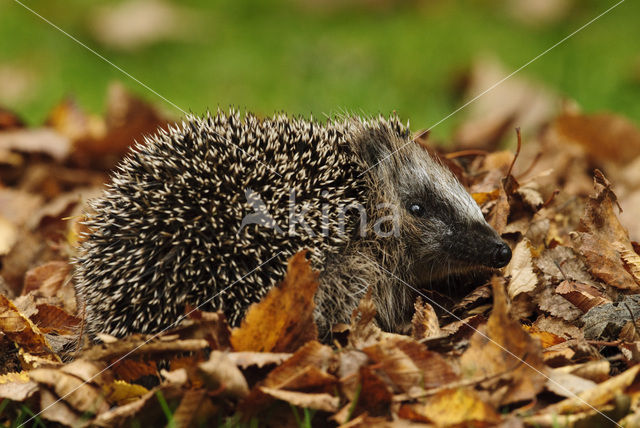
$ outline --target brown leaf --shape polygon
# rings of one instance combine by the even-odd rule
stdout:
[[[567,340],[550,332],[543,331],[534,326],[523,326],[524,330],[528,332],[531,336],[539,340],[541,345],[544,348],[542,349],[562,343]]]
[[[349,329],[349,334],[348,341],[350,346],[357,349],[360,349],[378,341],[382,334],[382,330],[375,324],[376,307],[372,297],[372,290],[371,287],[360,301],[357,308],[353,312],[351,316],[351,325]]]
[[[253,366],[260,368],[270,365],[279,365],[292,356],[288,353],[269,353],[247,352],[233,352],[228,355],[229,359],[237,366],[244,369]]]
[[[146,336],[140,335],[132,335],[119,339],[113,338],[110,340],[103,336],[99,337],[106,343],[93,345],[93,346],[82,351],[82,356],[88,360],[99,361],[107,361],[116,359],[125,356],[137,357],[143,355],[150,355],[159,354],[164,355],[172,353],[179,353],[200,351],[208,348],[208,342],[203,339],[195,339],[179,340],[176,336],[172,337],[160,336],[149,340]]]
[[[389,414],[389,406],[392,399],[392,395],[387,385],[371,368],[365,366],[360,368],[360,393],[357,400],[357,405],[355,410],[355,414],[359,414],[364,411],[373,416],[383,416]]]
[[[573,374],[597,383],[603,382],[610,378],[611,366],[608,360],[602,358],[601,360],[591,361],[584,363],[566,366],[554,369],[555,371]]]
[[[6,219],[0,216],[0,256],[3,256],[9,253],[12,248],[17,241],[19,237],[19,230],[17,226]]]
[[[501,186],[499,190],[499,195],[493,208],[489,214],[487,220],[488,223],[500,234],[505,230],[510,212],[510,206],[508,197],[505,191],[504,187]]]
[[[457,303],[453,306],[453,312],[455,313],[463,311],[468,311],[491,298],[491,290],[489,284],[485,284],[476,288],[464,297]],[[451,323],[455,325],[455,321]]]
[[[151,363],[129,359],[117,359],[109,362],[110,369],[116,378],[127,382],[132,382],[140,379],[146,376],[156,376],[157,372],[156,363]]]
[[[33,212],[37,210],[44,202],[43,198],[39,195],[28,193],[23,191],[0,187],[0,216],[16,226],[21,227],[31,222],[32,218]]]
[[[632,295],[620,296],[615,303],[607,303],[594,307],[581,317],[582,330],[586,338],[594,340],[617,340],[622,329],[628,322],[637,320],[640,316],[640,295],[634,294]]]
[[[512,300],[521,293],[528,293],[534,291],[538,282],[537,276],[533,269],[532,255],[531,248],[531,244],[529,240],[524,237],[516,246],[513,251],[513,255],[510,263],[505,269],[505,276],[510,276],[508,291],[509,296]]]
[[[61,162],[67,158],[71,150],[71,141],[66,137],[51,129],[45,128],[34,129],[20,129],[8,131],[0,133],[0,151],[27,153],[41,153],[49,156],[58,162]]]
[[[50,388],[52,392],[75,411],[82,413],[86,412],[95,413],[106,411],[109,407],[99,385],[109,381],[109,373],[101,371],[103,367],[83,360],[77,360],[59,369],[44,368],[32,370],[28,373],[33,380]]]
[[[611,401],[619,394],[623,394],[630,385],[634,384],[637,376],[640,369],[640,365],[635,365],[619,375],[612,378],[601,383],[594,388],[588,390],[576,396],[569,398],[545,408],[544,413],[568,414],[591,410],[592,407],[599,408]]]
[[[333,350],[329,347],[316,342],[308,342],[282,364],[270,372],[263,384],[264,386],[281,389],[290,388],[303,388],[311,386],[309,383],[300,381],[306,376],[306,371],[308,367],[313,367],[317,369],[321,372],[325,372],[333,357]],[[312,378],[313,386],[328,385],[327,381],[334,382],[334,377],[327,378],[323,376],[318,383],[318,378]]]
[[[178,407],[173,414],[173,419],[176,427],[180,427],[203,426],[208,421],[214,420],[215,416],[219,411],[211,402],[207,395],[207,391],[203,389],[189,389],[184,394]]]
[[[0,130],[4,131],[4,130],[20,128],[24,127],[25,125],[21,118],[14,112],[8,110],[4,108],[0,107]]]
[[[208,361],[198,364],[197,371],[198,375],[203,381],[205,386],[210,390],[216,390],[221,389],[224,395],[235,398],[242,398],[248,395],[249,389],[247,382],[243,374],[224,352],[218,351],[213,351],[210,356]]]
[[[156,395],[158,390],[157,388],[150,391],[139,399],[126,404],[111,408],[110,410],[100,413],[94,421],[96,426],[126,426],[125,422],[131,420],[135,415],[140,421],[144,416],[143,412],[150,404],[154,404],[158,402]]]
[[[389,421],[387,417],[374,417],[364,413],[363,414],[350,420],[346,423],[340,425],[340,428],[404,428],[402,427],[410,428],[413,426],[409,424],[403,424],[402,421],[395,420]],[[349,408],[345,407],[339,414],[345,411],[345,415],[349,413]],[[339,418],[331,418],[337,421],[344,420]]]
[[[67,97],[54,107],[49,114],[46,123],[62,135],[66,136],[74,143],[84,140],[93,140],[103,138],[106,132],[104,121],[98,117],[90,116],[84,112],[73,98]]]
[[[231,332],[223,312],[206,312],[198,310],[187,305],[185,311],[189,319],[180,323],[181,324],[166,333],[171,335],[176,334],[182,339],[204,339],[208,341],[211,349],[226,350],[231,348],[230,340]]]
[[[122,85],[117,82],[109,86],[107,98],[106,131],[103,138],[98,138],[102,131],[97,132],[89,138],[82,138],[75,140],[74,147],[71,157],[77,165],[96,165],[110,168],[129,151],[129,147],[136,141],[143,142],[144,136],[156,133],[158,128],[165,127],[168,122],[154,108],[144,101],[128,93]]]
[[[340,385],[342,393],[349,401],[354,400],[359,393],[360,385],[360,379],[359,375],[360,369],[370,363],[368,355],[361,351],[353,349],[344,349],[338,354],[339,360],[338,375],[340,379]]]
[[[563,297],[555,292],[555,285],[552,283],[546,283],[544,286],[540,287],[537,292],[533,297],[535,302],[540,310],[553,316],[571,322],[575,321],[583,315],[583,312]]]
[[[553,283],[557,283],[556,279],[567,279],[596,287],[599,282],[594,281],[585,264],[579,256],[578,252],[571,247],[565,246],[555,246],[557,247],[544,250],[539,257],[534,259],[534,263],[543,275],[541,279],[544,284],[549,282]]]
[[[485,204],[498,198],[500,193],[498,188],[488,192],[476,192],[471,195],[477,204],[481,206]]]
[[[31,321],[35,323],[41,331],[46,334],[51,333],[55,333],[61,335],[69,335],[77,333],[77,328],[81,324],[81,319],[71,315],[63,309],[55,306],[44,303],[37,305],[38,312],[30,317]]]
[[[27,352],[46,359],[51,362],[60,362],[58,357],[52,350],[47,340],[37,327],[27,318],[22,315],[11,301],[2,295],[0,295],[0,330],[11,340]]]
[[[572,374],[554,369],[549,371],[549,380],[546,386],[548,390],[562,397],[573,397],[588,390],[592,389],[598,385],[594,382]]]
[[[82,423],[86,424],[87,415],[73,409],[69,404],[62,400],[55,393],[43,387],[40,391],[40,407],[43,409],[39,415],[40,418],[69,426],[81,426]]]
[[[491,383],[496,387],[498,381],[502,384],[506,383],[508,389],[499,393],[494,399],[499,404],[504,404],[533,399],[543,387],[546,380],[545,374],[546,368],[543,361],[540,343],[525,332],[518,322],[513,319],[509,314],[507,297],[503,287],[503,280],[495,276],[492,280],[494,299],[494,306],[484,333],[478,332],[471,338],[471,345],[462,356],[461,361],[463,372],[474,377],[495,377]]]
[[[264,393],[276,399],[285,401],[295,406],[320,410],[328,412],[336,412],[339,408],[340,398],[327,393],[308,393],[283,390],[265,387],[260,387],[260,390]]]
[[[592,274],[603,281],[608,285],[623,290],[627,290],[637,292],[640,288],[635,278],[625,268],[620,253],[610,241],[588,233],[575,233],[574,240],[580,252],[585,258],[589,269]]]
[[[411,336],[416,340],[421,340],[427,338],[437,337],[442,335],[440,328],[438,319],[434,309],[428,302],[422,302],[422,298],[419,296],[414,306],[415,308],[415,312],[411,323],[412,329]]]
[[[466,98],[473,99],[488,88],[492,86],[492,90],[470,104],[469,117],[456,131],[454,138],[458,148],[472,148],[495,149],[506,133],[512,129],[512,124],[522,127],[525,133],[535,130],[543,123],[550,119],[556,108],[556,96],[540,85],[518,77],[506,80],[508,73],[498,61],[492,58],[481,58],[474,63],[470,73],[468,86],[465,93]],[[501,84],[496,86],[495,83],[502,80]]]
[[[520,196],[522,200],[532,211],[536,211],[543,205],[544,201],[540,193],[539,187],[537,181],[529,181],[522,184],[517,188],[516,192]]]
[[[332,349],[315,341],[307,343],[283,363],[271,371],[259,386],[279,390],[305,390],[312,389],[316,392],[331,392],[336,384],[337,379],[325,371],[334,361],[334,354]],[[238,408],[243,414],[250,415],[256,414],[268,405],[271,399],[258,388],[253,388],[249,396],[241,402]]]
[[[71,268],[67,262],[59,261],[52,261],[29,270],[25,275],[23,290],[23,295],[35,290],[41,291],[43,295],[50,296],[55,295],[69,274]]]
[[[629,162],[640,155],[640,130],[630,121],[618,115],[603,113],[588,115],[567,113],[557,117],[553,123],[553,127],[560,137],[562,142],[577,144],[585,148],[592,158],[601,161],[607,159],[622,164]]]
[[[231,344],[236,351],[289,352],[294,351],[306,342],[317,339],[317,328],[313,319],[313,314],[315,306],[313,298],[318,285],[318,274],[312,271],[310,263],[306,258],[306,251],[302,251],[293,256],[289,261],[286,277],[282,283],[272,288],[260,302],[250,307],[240,327],[233,330],[231,337]]]
[[[573,281],[566,280],[561,282],[555,290],[558,294],[562,296],[585,313],[589,311],[592,307],[601,305],[607,303],[611,303],[611,300],[594,287]]]
[[[16,401],[23,401],[34,394],[38,389],[37,384],[30,379],[28,373],[23,371],[18,373],[12,372],[0,375],[0,398]]]
[[[457,335],[455,336],[469,337],[479,326],[485,322],[484,316],[480,315],[473,315],[464,319],[455,321],[441,328],[444,335],[450,336]]]
[[[402,418],[422,422],[433,423],[437,426],[493,426],[502,419],[495,409],[480,399],[474,391],[460,388],[445,390],[428,399],[423,403],[403,405],[399,411],[398,416]]]
[[[424,345],[404,336],[398,335],[394,337],[386,337],[381,341],[370,347],[363,349],[370,359],[376,363],[380,371],[384,373],[397,389],[407,393],[414,387],[431,388],[441,386],[457,379],[458,377],[452,368],[441,355],[428,350]]]
[[[626,230],[620,223],[614,211],[614,205],[617,205],[617,198],[608,180],[597,170],[594,175],[594,185],[596,192],[587,202],[585,212],[580,221],[580,232],[574,235],[574,240],[579,250],[586,259],[591,273],[608,284],[619,289],[636,291],[640,290],[640,277],[638,269],[634,267],[635,258],[631,256],[635,253]]]
[[[124,405],[134,401],[140,398],[149,392],[148,389],[140,385],[135,384],[131,384],[121,380],[117,380],[109,384],[103,385],[103,391],[107,400],[111,403],[115,403],[118,405]]]
[[[574,325],[556,317],[540,315],[533,325],[534,327],[541,331],[546,331],[552,333],[557,336],[569,340],[577,339],[578,340],[584,340],[584,336],[579,328]]]

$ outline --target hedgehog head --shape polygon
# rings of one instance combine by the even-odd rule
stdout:
[[[501,268],[511,260],[511,250],[484,218],[480,208],[454,175],[441,161],[429,153],[425,148],[411,140],[408,130],[393,117],[390,121],[379,119],[361,132],[355,148],[360,153],[371,181],[378,184],[378,199],[397,207],[396,214],[399,218],[396,239],[403,247],[411,266],[409,273],[419,282],[433,282],[452,274],[462,273],[479,268]]]

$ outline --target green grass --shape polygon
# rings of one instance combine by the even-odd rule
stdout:
[[[26,427],[33,427],[46,428],[46,426],[42,419],[33,412],[30,408],[23,404],[20,404],[17,408],[17,412],[14,418],[10,421],[10,425],[3,424],[12,428],[17,428],[23,425]],[[12,401],[8,399],[3,399],[0,403],[0,420],[2,420],[7,416],[2,414],[11,402]]]
[[[27,4],[184,109],[199,113],[210,107],[234,105],[264,114],[280,110],[314,116],[347,112],[372,114],[396,111],[416,128],[430,127],[459,106],[451,91],[454,78],[480,54],[493,53],[513,71],[615,3],[611,1],[585,1],[566,19],[549,26],[534,28],[524,26],[507,17],[496,1],[451,1],[399,2],[402,6],[383,11],[359,9],[317,12],[300,6],[303,0],[238,1],[230,0],[211,2],[192,0],[180,3],[195,8],[206,23],[198,39],[190,42],[164,42],[131,54],[107,49],[92,39],[86,19],[96,5],[110,1],[52,0],[31,0]],[[614,110],[640,122],[640,53],[638,49],[640,4],[629,0],[525,69],[521,74],[543,82],[562,94],[577,100],[588,111]],[[10,106],[33,123],[39,123],[58,100],[72,92],[83,106],[96,113],[103,109],[105,89],[110,81],[122,80],[130,89],[164,108],[173,108],[12,1],[0,2],[0,64],[18,65],[34,71],[33,95]],[[464,118],[463,112],[440,124],[433,132],[438,136],[449,136],[452,128]]]

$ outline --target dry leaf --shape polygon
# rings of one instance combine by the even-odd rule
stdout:
[[[620,223],[614,212],[614,207],[617,203],[617,197],[612,191],[610,182],[597,170],[594,177],[595,195],[588,199],[585,213],[580,222],[580,231],[573,236],[579,250],[586,259],[591,273],[604,281],[609,285],[623,290],[640,291],[640,276],[634,276],[634,269],[627,270],[621,252],[625,252],[629,260],[636,260],[628,255],[635,253],[626,231]]]
[[[301,347],[301,348],[282,364],[271,371],[264,381],[263,386],[280,389],[285,389],[305,387],[300,381],[308,367],[315,367],[320,372],[324,372],[332,360],[333,356],[333,352],[331,348],[316,342],[309,342]],[[317,378],[313,380],[313,385],[317,387],[319,383],[323,385],[328,385],[327,381],[334,382],[333,378],[323,376],[318,384]]]
[[[583,331],[586,338],[596,340],[617,340],[621,330],[627,322],[638,320],[640,317],[640,295],[629,295],[614,303],[607,303],[594,307],[581,317],[583,324]]]
[[[543,331],[534,326],[523,326],[524,329],[533,337],[539,340],[541,345],[543,349],[562,343],[567,340],[550,332]]]
[[[466,93],[466,98],[472,99],[491,86],[492,90],[470,104],[469,117],[455,133],[454,140],[459,148],[473,148],[494,149],[506,133],[513,129],[513,124],[522,128],[526,134],[532,131],[551,118],[557,105],[556,97],[549,91],[540,85],[518,77],[506,80],[507,72],[497,60],[492,58],[484,58],[474,62],[470,75],[468,87]],[[495,83],[503,80],[501,84],[496,86]]]
[[[413,388],[418,387],[427,389],[444,385],[458,378],[453,369],[440,354],[427,350],[426,346],[404,336],[387,336],[378,343],[363,350],[393,384],[396,389],[407,393]]]
[[[294,354],[279,366],[272,370],[257,388],[253,388],[247,398],[239,405],[239,409],[243,414],[250,415],[256,414],[268,405],[273,399],[263,393],[259,387],[264,387],[279,390],[299,390],[312,389],[316,392],[330,392],[334,390],[337,379],[325,371],[334,361],[333,350],[329,347],[313,341],[305,344]]]
[[[351,347],[359,349],[367,346],[378,341],[382,335],[382,332],[375,322],[376,311],[376,307],[372,297],[372,290],[371,287],[360,301],[357,308],[353,312],[351,316],[351,323],[348,340]]]
[[[231,343],[235,351],[286,352],[295,350],[306,342],[317,339],[317,328],[313,319],[313,314],[315,306],[313,299],[318,286],[317,273],[312,271],[310,263],[306,258],[306,251],[302,251],[293,256],[289,261],[286,277],[282,283],[272,288],[260,302],[250,307],[240,327],[232,330]]]
[[[414,306],[415,308],[415,312],[411,322],[412,330],[411,336],[415,339],[419,340],[441,336],[442,334],[441,330],[440,330],[438,318],[432,306],[427,302],[422,303],[422,298],[419,296]]]
[[[67,158],[71,151],[71,141],[66,137],[51,129],[44,128],[38,129],[22,129],[0,132],[0,151],[14,151],[24,153],[42,153],[50,156],[56,161],[61,162]]]
[[[111,385],[107,385],[103,390],[107,400],[111,403],[115,403],[120,406],[134,401],[140,398],[149,392],[147,389],[140,385],[135,384],[131,384],[121,380],[116,380]]]
[[[636,365],[621,374],[601,383],[594,388],[585,391],[577,396],[573,396],[553,405],[547,407],[544,411],[545,413],[568,414],[592,410],[592,407],[599,408],[609,402],[616,396],[625,392],[626,388],[630,386],[634,381],[640,369],[640,365]]]
[[[195,390],[191,389],[185,392],[178,407],[173,414],[173,419],[177,427],[204,426],[209,421],[214,420],[220,409],[213,405],[207,394],[207,390],[197,389]]]
[[[213,351],[210,356],[208,361],[198,364],[197,370],[206,387],[210,390],[216,390],[221,389],[224,395],[236,398],[242,398],[248,395],[249,389],[247,382],[243,374],[231,360],[227,357],[226,353],[219,351]]]
[[[562,397],[573,397],[586,391],[594,388],[598,385],[594,382],[569,373],[554,370],[550,370],[549,374],[549,380],[546,386],[548,390]]]
[[[593,307],[612,302],[612,301],[594,287],[572,281],[564,280],[555,290],[555,292],[562,296],[585,313]]]
[[[567,113],[556,118],[553,125],[562,142],[577,144],[583,147],[595,159],[599,160],[608,159],[620,164],[625,164],[640,155],[640,130],[631,122],[621,116],[605,113],[586,115]]]
[[[51,362],[60,362],[58,356],[54,354],[48,341],[36,326],[27,318],[23,316],[12,302],[2,295],[0,295],[0,330],[11,340],[26,351],[30,353],[45,359]]]
[[[336,412],[339,408],[339,398],[326,393],[307,393],[282,390],[265,387],[260,387],[260,390],[266,394],[276,399],[285,401],[295,406],[320,410],[328,412]]]
[[[474,391],[463,389],[449,390],[442,391],[430,398],[423,404],[406,404],[401,407],[398,415],[402,418],[428,423],[433,423],[437,426],[489,426],[497,424],[501,418],[494,408],[482,401]]]
[[[9,253],[18,239],[18,229],[15,225],[4,218],[0,216],[0,256],[3,256]]]
[[[499,404],[504,404],[533,399],[546,383],[545,367],[539,342],[526,333],[517,321],[513,320],[509,314],[507,297],[503,288],[503,280],[495,276],[492,280],[494,296],[494,307],[483,334],[479,331],[472,337],[470,346],[462,356],[461,361],[462,370],[468,376],[476,378],[492,378],[494,384],[499,380],[507,385],[506,391],[501,392],[497,398]]]
[[[509,298],[513,299],[521,293],[528,293],[534,291],[538,283],[537,276],[533,269],[532,255],[531,248],[531,244],[529,240],[525,238],[518,243],[514,249],[511,261],[505,269],[505,276],[510,276],[508,291]]]
[[[101,371],[102,367],[83,360],[77,360],[59,369],[43,368],[32,370],[28,373],[32,379],[40,384],[46,385],[53,393],[72,409],[80,413],[88,412],[95,413],[106,411],[109,407],[101,388],[96,386],[110,380],[108,373]]]
[[[260,368],[270,365],[278,365],[287,360],[292,355],[288,353],[270,353],[248,352],[234,352],[229,354],[228,353],[228,358],[238,367],[245,369],[251,366],[256,366]]]
[[[23,371],[18,373],[13,372],[0,375],[0,398],[16,401],[22,401],[33,395],[38,389],[36,383],[30,379],[28,373]]]
[[[118,358],[117,360],[109,361],[110,370],[117,379],[128,382],[132,382],[140,379],[146,376],[157,376],[157,368],[155,363],[151,362],[146,362],[129,359]]]
[[[52,296],[58,291],[69,274],[71,267],[67,262],[57,261],[53,261],[39,266],[28,271],[25,275],[24,285],[22,294],[26,294],[32,291],[37,290],[41,291],[43,295]]]

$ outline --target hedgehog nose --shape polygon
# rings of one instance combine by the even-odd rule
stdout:
[[[491,256],[491,266],[495,268],[500,268],[506,266],[511,259],[512,253],[510,247],[506,243],[502,242],[495,247]]]

